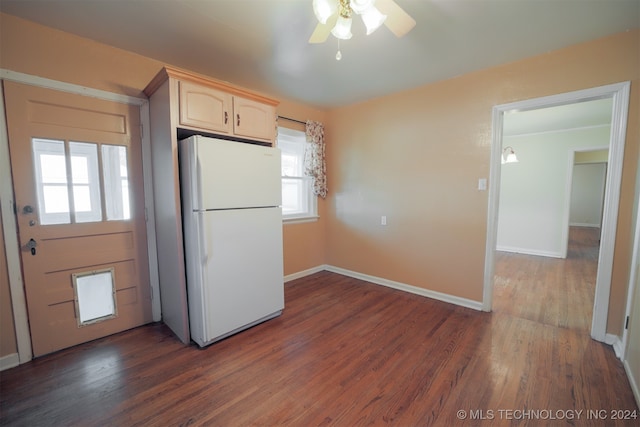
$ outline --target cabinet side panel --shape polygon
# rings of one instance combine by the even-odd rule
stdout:
[[[151,143],[156,222],[156,228],[162,315],[163,322],[185,343],[190,343],[184,260],[184,255],[179,183],[178,155],[174,120],[171,103],[172,80],[168,80],[150,97]]]

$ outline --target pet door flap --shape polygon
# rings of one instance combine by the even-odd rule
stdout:
[[[72,274],[74,287],[76,311],[78,320],[78,325],[81,326],[113,318],[117,316],[115,293],[114,272],[114,268],[111,268],[102,270]]]

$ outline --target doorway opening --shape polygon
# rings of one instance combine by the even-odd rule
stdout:
[[[606,328],[618,208],[630,84],[626,82],[617,84],[496,106],[493,111],[493,130],[489,200],[483,307],[484,311],[491,311],[493,306],[494,279],[496,256],[499,240],[499,216],[508,216],[508,211],[501,210],[502,184],[502,173],[507,179],[509,174],[501,163],[502,148],[511,144],[505,144],[505,130],[506,116],[515,112],[532,112],[553,107],[567,108],[571,105],[609,99],[611,100],[611,125],[607,130],[609,137],[609,149],[605,196],[603,207],[600,247],[598,258],[596,280],[591,327],[591,337],[599,341],[612,341],[610,336],[607,340]],[[545,255],[560,258],[566,256],[566,249],[569,236],[569,211],[570,197],[557,201],[556,206],[565,205],[564,215],[559,223],[545,229],[546,235],[534,236],[533,250],[538,251],[537,255]],[[500,231],[502,237],[506,236],[508,244],[501,242],[503,248],[509,244],[515,247],[522,242],[514,238],[527,233],[532,228],[520,225],[520,230],[513,235],[509,232],[505,233],[505,226]],[[568,166],[569,153],[561,156],[555,151],[543,158],[554,164]],[[505,166],[521,166],[527,150],[532,147],[523,146],[518,156],[520,163]],[[564,195],[570,194],[570,177],[564,187]],[[571,151],[577,151],[588,147],[576,147]]]

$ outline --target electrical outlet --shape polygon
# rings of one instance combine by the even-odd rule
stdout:
[[[487,189],[487,179],[485,178],[480,178],[478,181],[478,190],[482,191],[486,191]]]

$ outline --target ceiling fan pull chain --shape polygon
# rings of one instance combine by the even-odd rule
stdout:
[[[342,57],[342,55],[340,49],[340,39],[336,39],[338,40],[338,50],[335,57],[337,61],[340,61]]]

